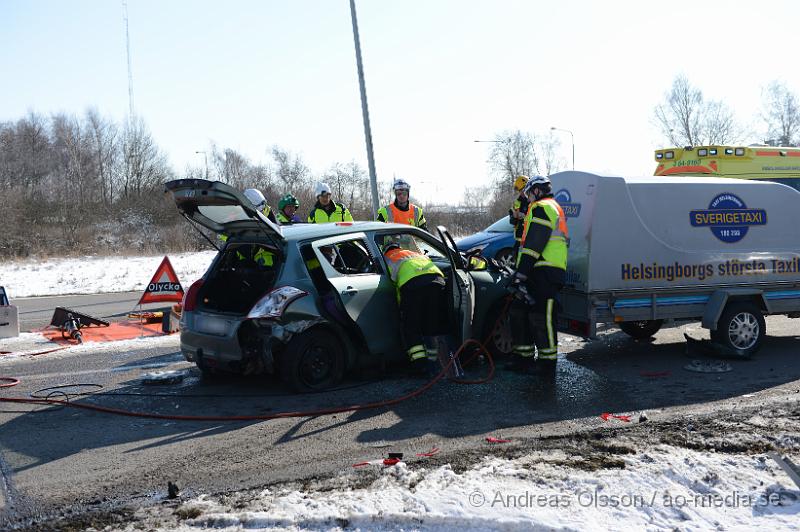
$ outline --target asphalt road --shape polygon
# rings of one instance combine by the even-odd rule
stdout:
[[[16,298],[10,302],[19,308],[20,331],[29,331],[42,328],[50,324],[53,313],[56,307],[63,307],[78,311],[93,317],[100,318],[109,321],[117,321],[122,319],[135,308],[142,291],[103,294],[54,296],[44,297]],[[164,303],[153,305],[145,305],[144,308],[163,307]]]
[[[700,373],[683,369],[700,353],[688,353],[682,334],[687,327],[661,330],[652,341],[635,341],[618,331],[610,331],[591,343],[564,336],[556,389],[548,392],[531,377],[500,370],[489,384],[468,386],[442,381],[422,395],[393,406],[348,413],[271,420],[189,421],[121,416],[72,408],[0,403],[0,529],[30,518],[52,518],[83,510],[154,504],[165,496],[168,481],[176,482],[184,496],[257,487],[280,481],[354,474],[353,463],[384,457],[389,452],[415,453],[441,447],[440,463],[486,449],[486,436],[506,437],[521,441],[602,427],[601,412],[647,413],[651,420],[665,420],[678,413],[716,412],[791,395],[796,402],[800,379],[797,321],[782,317],[767,318],[769,335],[761,352],[751,360],[728,360],[730,372]],[[215,383],[202,383],[196,370],[181,360],[177,337],[167,337],[160,347],[96,352],[65,351],[35,357],[0,360],[0,375],[19,378],[19,386],[0,389],[0,397],[26,397],[42,388],[71,384],[76,386],[38,392],[39,396],[69,394],[71,402],[168,415],[254,416],[368,402],[398,397],[422,385],[422,381],[389,375],[365,381],[348,380],[339,391],[297,396],[269,377],[232,378]],[[179,385],[143,386],[141,376],[157,369],[185,370],[186,377]]]

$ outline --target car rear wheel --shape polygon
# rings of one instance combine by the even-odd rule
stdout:
[[[495,260],[499,263],[501,267],[513,267],[515,263],[515,259],[513,253],[513,248],[504,248],[495,254]]]
[[[284,380],[292,386],[297,392],[310,392],[324,390],[334,386],[340,382],[344,372],[345,361],[344,350],[335,335],[327,331],[318,329],[307,331],[292,338],[288,344],[282,356],[281,367],[281,374]]]
[[[654,335],[663,326],[663,320],[643,320],[639,321],[632,321],[619,323],[621,330],[630,336],[636,339],[645,339]]]
[[[717,330],[710,332],[713,341],[744,356],[750,356],[759,350],[764,340],[766,333],[766,326],[765,319],[760,310],[755,304],[748,302],[733,302],[726,307],[717,324]]]

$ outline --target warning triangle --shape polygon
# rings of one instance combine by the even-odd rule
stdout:
[[[148,303],[163,302],[181,302],[183,298],[184,293],[177,276],[167,256],[165,256],[142,295],[137,305]]]

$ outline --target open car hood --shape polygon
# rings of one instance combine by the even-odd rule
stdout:
[[[192,221],[216,233],[230,236],[248,234],[267,236],[278,243],[284,241],[280,226],[273,223],[254,207],[242,192],[222,182],[199,179],[182,179],[165,182],[165,193],[171,194],[180,213]]]

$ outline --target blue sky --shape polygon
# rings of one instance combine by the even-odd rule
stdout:
[[[490,144],[473,143],[506,129],[522,129],[546,136],[551,125],[574,132],[577,169],[624,174],[652,174],[654,149],[665,145],[652,122],[653,110],[678,74],[684,74],[710,98],[724,100],[756,131],[761,92],[766,83],[778,78],[800,94],[800,74],[793,62],[800,2],[682,1],[664,2],[622,1],[356,0],[379,179],[401,176],[412,182],[412,194],[424,200],[460,198],[464,187],[488,183],[486,159]],[[354,159],[367,166],[348,0],[182,1],[128,0],[135,106],[177,171],[204,163],[196,151],[208,149],[210,142],[239,150],[253,161],[268,161],[268,148],[275,143],[301,154],[317,174],[334,162]],[[30,110],[46,114],[62,111],[81,115],[89,105],[121,121],[128,111],[128,91],[122,2],[111,0],[0,0],[0,121],[18,119]],[[563,163],[570,165],[570,135],[560,133]]]

